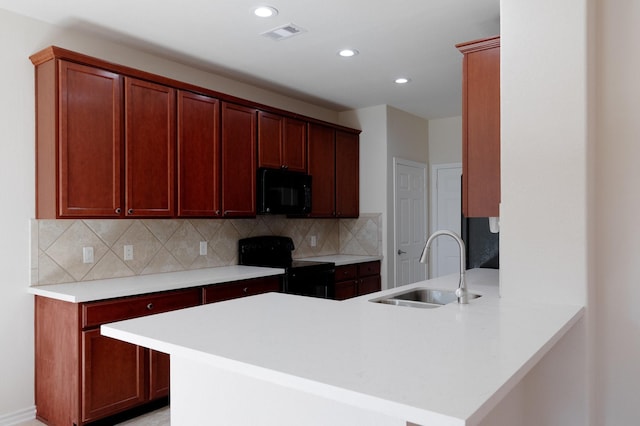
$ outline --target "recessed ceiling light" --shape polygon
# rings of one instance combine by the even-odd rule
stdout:
[[[272,17],[277,15],[279,11],[275,8],[270,6],[261,6],[254,9],[254,14],[259,17],[264,18]]]
[[[338,54],[342,57],[352,57],[360,53],[357,50],[353,49],[343,49],[338,52]]]
[[[399,77],[401,78],[397,78],[393,81],[398,84],[405,84],[410,82],[411,80],[409,78],[403,77]]]

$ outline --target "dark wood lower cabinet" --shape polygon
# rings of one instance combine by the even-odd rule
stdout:
[[[281,275],[193,288],[83,303],[72,303],[35,295],[35,380],[36,414],[38,419],[49,425],[78,426],[98,421],[102,424],[110,423],[115,416],[126,411],[156,405],[169,395],[170,382],[170,359],[169,355],[100,335],[100,325],[111,322],[200,305],[204,301],[208,303],[272,291],[281,291]]]
[[[99,326],[106,323],[194,306],[201,304],[201,288],[195,288],[83,303],[71,303],[39,296],[35,297],[36,413],[38,419],[50,425],[77,426],[104,419],[131,409],[155,402],[167,397],[169,392],[169,355],[101,335]]]
[[[82,422],[89,422],[139,405],[147,401],[145,389],[145,352],[149,352],[144,348],[118,340],[102,336],[99,329],[82,332],[83,347],[82,354]]]
[[[169,395],[170,373],[170,356],[164,353],[152,350],[149,350],[148,359],[149,357],[149,395],[151,399],[160,399]]]
[[[372,293],[381,290],[380,261],[374,261],[357,264],[345,265],[336,267],[335,276],[335,300],[342,300],[361,295]]]

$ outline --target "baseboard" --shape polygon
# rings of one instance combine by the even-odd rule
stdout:
[[[33,406],[28,408],[11,413],[0,415],[0,426],[12,426],[20,424],[26,422],[34,420],[36,415],[36,408],[37,407]]]

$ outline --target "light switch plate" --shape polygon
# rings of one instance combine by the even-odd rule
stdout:
[[[200,255],[206,256],[207,254],[207,242],[205,241],[200,241],[199,252]]]

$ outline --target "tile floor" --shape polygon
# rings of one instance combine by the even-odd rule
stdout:
[[[119,424],[122,426],[170,426],[170,412],[169,407],[164,407],[159,409],[138,417]],[[31,421],[22,423],[18,426],[40,426],[45,425],[37,420],[33,420]]]

